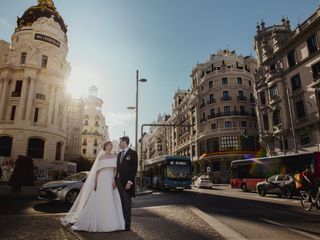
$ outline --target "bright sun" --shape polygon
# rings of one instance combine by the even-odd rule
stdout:
[[[72,68],[70,76],[67,85],[67,91],[73,96],[71,97],[79,98],[79,97],[88,95],[89,88],[90,86],[95,84],[96,76],[91,73],[95,72],[93,71],[86,66],[76,65],[78,64],[72,64]]]

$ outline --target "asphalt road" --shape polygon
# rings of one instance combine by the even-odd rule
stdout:
[[[197,189],[187,190],[183,192],[155,192],[151,194],[137,197],[133,202],[133,208],[157,207],[168,205],[192,205],[233,229],[247,239],[288,239],[292,240],[297,239],[320,239],[320,211],[314,210],[307,212],[301,207],[299,199],[285,199],[270,195],[271,196],[261,197],[256,193],[245,193],[240,190],[227,187],[216,186],[214,189]],[[39,200],[21,199],[0,199],[0,215],[44,215],[59,213],[63,213],[68,210],[68,206],[55,202],[52,203]]]

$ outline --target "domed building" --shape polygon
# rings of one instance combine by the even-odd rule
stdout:
[[[43,169],[50,168],[56,161],[63,161],[66,142],[67,109],[69,98],[66,92],[66,80],[70,73],[70,66],[66,59],[68,51],[67,27],[57,10],[52,0],[38,0],[38,4],[27,9],[17,21],[17,26],[11,38],[11,43],[0,40],[0,158],[5,160],[14,159],[19,155],[27,155],[32,157],[36,166]]]

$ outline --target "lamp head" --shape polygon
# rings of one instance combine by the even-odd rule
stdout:
[[[139,79],[140,82],[147,82],[147,79],[141,78],[143,79]]]

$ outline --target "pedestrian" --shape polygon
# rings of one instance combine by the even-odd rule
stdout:
[[[117,160],[117,164],[116,183],[119,190],[120,195],[122,204],[123,213],[125,221],[125,231],[129,231],[131,227],[131,198],[135,196],[135,178],[137,170],[138,160],[137,152],[133,150],[129,147],[129,141],[130,143],[129,137],[125,136],[120,138],[119,145],[122,151],[118,153]]]

